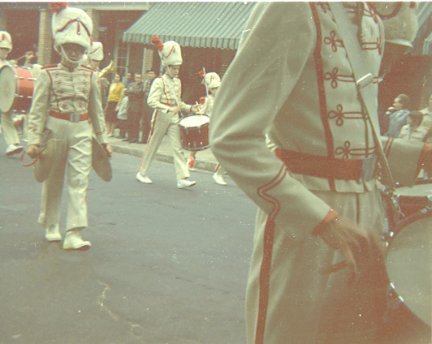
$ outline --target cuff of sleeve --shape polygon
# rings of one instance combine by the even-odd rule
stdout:
[[[333,221],[337,219],[338,215],[336,211],[334,209],[330,209],[326,216],[324,218],[317,227],[316,226],[312,233],[316,236],[320,235],[325,229],[328,224]]]

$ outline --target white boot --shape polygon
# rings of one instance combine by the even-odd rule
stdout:
[[[62,237],[60,232],[59,230],[59,226],[58,224],[54,224],[49,226],[45,229],[45,237],[48,242],[56,242],[61,241]]]
[[[224,179],[222,175],[217,173],[214,173],[213,176],[214,181],[219,185],[225,185],[223,186],[227,185],[227,184]]]
[[[91,245],[92,244],[88,241],[84,241],[81,236],[80,230],[76,229],[72,229],[68,231],[67,230],[66,236],[63,243],[63,249],[68,250],[86,250],[90,249]]]

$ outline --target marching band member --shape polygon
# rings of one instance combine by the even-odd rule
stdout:
[[[181,111],[190,112],[195,112],[196,107],[185,103],[181,100],[181,82],[178,77],[180,68],[183,62],[182,58],[180,45],[176,42],[172,41],[162,43],[158,36],[154,36],[151,41],[157,46],[162,65],[165,69],[165,73],[160,77],[156,78],[152,84],[147,102],[150,107],[154,108],[150,135],[139,170],[136,175],[136,179],[141,183],[150,184],[152,181],[147,174],[151,164],[165,134],[167,134],[170,141],[174,156],[174,163],[177,181],[177,188],[181,189],[193,186],[197,182],[188,179],[190,175],[183,152],[180,140],[179,117]]]
[[[81,231],[88,226],[87,205],[87,191],[90,170],[92,166],[92,130],[108,155],[112,154],[111,149],[106,143],[104,114],[101,104],[96,72],[91,68],[81,64],[84,53],[90,48],[93,24],[89,16],[81,9],[68,7],[63,3],[49,3],[54,13],[52,19],[52,27],[55,49],[61,55],[61,63],[54,65],[44,66],[36,82],[31,110],[29,116],[28,133],[29,145],[26,153],[33,158],[38,158],[39,148],[47,133],[51,133],[57,144],[53,167],[47,179],[43,182],[41,206],[39,221],[45,228],[45,237],[49,242],[60,241],[62,238],[59,227],[61,198],[64,180],[66,175],[68,202],[66,225],[66,235],[63,245],[63,249],[81,250],[90,249],[91,243],[82,239]]]
[[[108,67],[104,68],[104,72],[100,70],[100,64],[104,58],[103,43],[95,41],[91,43],[91,47],[87,55],[88,63],[97,73],[98,77],[98,84],[100,91],[102,102],[102,107],[104,108],[107,101],[109,85],[109,82],[105,76],[105,69],[107,72],[110,68]]]
[[[218,74],[214,72],[206,73],[204,68],[199,73],[203,78],[203,84],[205,85],[206,89],[207,96],[203,99],[202,104],[198,108],[197,114],[206,115],[211,118],[211,116],[216,95],[221,84],[221,80]],[[213,178],[216,184],[225,186],[227,184],[223,176],[223,170],[219,162],[216,167],[216,171],[213,175]],[[188,166],[191,170],[194,168],[196,161],[196,156],[197,152],[191,152],[188,158]]]
[[[23,149],[20,143],[20,139],[15,125],[14,124],[13,115],[11,110],[9,113],[0,113],[1,121],[1,128],[7,145],[6,151],[6,155],[9,156],[20,153]],[[12,48],[12,39],[9,33],[5,31],[0,31],[0,68],[6,65],[11,65],[7,60],[7,55],[11,52]]]
[[[376,335],[383,313],[387,287],[378,235],[384,227],[382,202],[374,173],[378,141],[372,137],[370,119],[377,124],[377,82],[369,83],[373,108],[369,118],[361,101],[343,37],[342,29],[333,9],[340,10],[345,17],[361,50],[361,57],[377,81],[385,43],[399,44],[405,49],[416,35],[415,11],[409,3],[382,3],[385,21],[370,3],[306,3],[261,3],[256,5],[246,25],[239,49],[222,82],[210,124],[210,139],[213,153],[239,186],[259,206],[246,297],[247,342],[256,344],[319,343],[323,344],[376,343]],[[385,150],[394,172],[407,176],[414,183],[424,152],[431,148],[419,142],[408,145],[400,139],[381,138],[392,150]],[[266,134],[276,146],[275,152],[268,148]],[[394,23],[394,30],[385,30],[385,41],[383,25]]]

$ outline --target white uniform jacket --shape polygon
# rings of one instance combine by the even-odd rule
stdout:
[[[29,144],[40,144],[42,136],[50,111],[66,113],[76,113],[81,114],[88,113],[95,133],[100,143],[106,143],[104,114],[101,103],[101,99],[97,74],[93,69],[85,65],[81,65],[72,70],[62,64],[44,66],[36,82],[33,96],[32,107],[29,115],[28,134]]]
[[[164,113],[168,113],[172,107],[179,105],[182,111],[190,112],[191,106],[185,103],[181,99],[181,83],[180,79],[176,78],[171,78],[167,75],[165,73],[162,77],[156,78],[152,84],[147,101],[148,105],[157,111],[160,111]]]
[[[286,234],[299,238],[311,233],[330,213],[330,206],[310,191],[326,191],[342,193],[363,193],[376,187],[376,180],[339,180],[332,178],[322,178],[290,173],[274,153],[267,148],[265,135],[268,134],[272,141],[282,149],[336,159],[364,159],[374,155],[375,145],[365,113],[360,102],[350,62],[347,58],[345,48],[328,3],[274,3],[258,4],[247,23],[237,55],[224,76],[215,104],[210,125],[210,137],[213,153],[236,182],[257,205],[279,224],[290,223],[290,228],[296,228],[295,232]],[[363,56],[374,77],[374,82],[371,86],[377,94],[379,69],[384,47],[384,28],[379,17],[366,3],[361,22],[361,31]],[[387,151],[391,162],[395,156],[398,169],[415,179],[422,144],[406,144],[395,138]],[[345,3],[345,8],[354,26],[356,3]],[[377,113],[372,113],[373,121],[378,124]],[[374,108],[378,108],[376,96]]]

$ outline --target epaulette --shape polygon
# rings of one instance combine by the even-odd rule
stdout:
[[[42,66],[41,70],[42,69],[46,69],[58,67],[58,64],[50,64],[46,65]]]
[[[79,66],[89,70],[93,72],[95,72],[95,69],[93,67],[89,65],[82,64]]]

